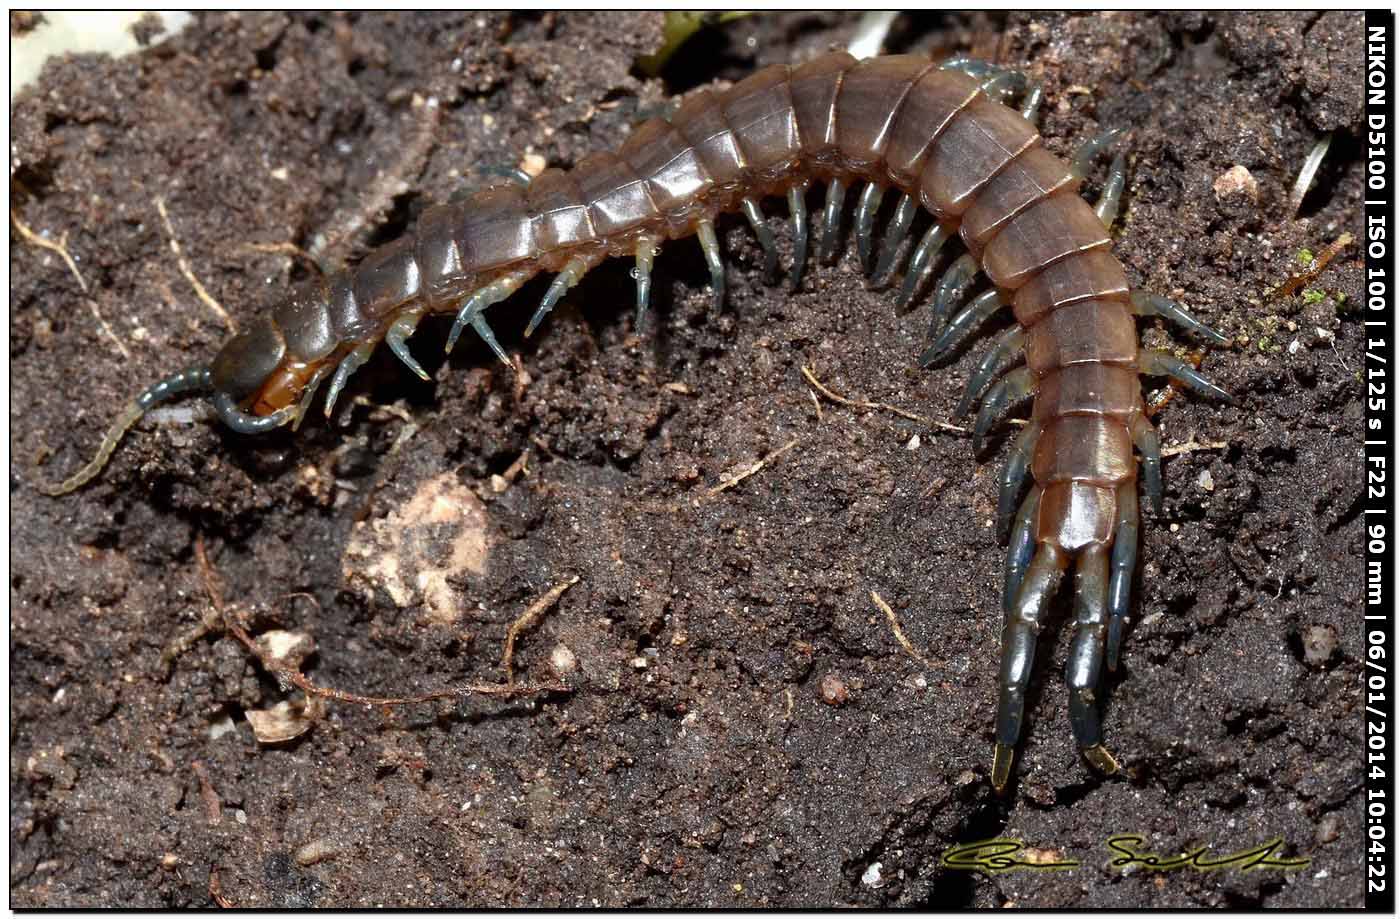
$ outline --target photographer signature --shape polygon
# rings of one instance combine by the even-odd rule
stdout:
[[[1189,868],[1203,872],[1231,868],[1243,871],[1262,869],[1298,870],[1310,864],[1309,858],[1291,858],[1276,854],[1283,845],[1282,837],[1276,837],[1259,845],[1214,857],[1208,855],[1209,846],[1202,846],[1180,855],[1166,856],[1140,850],[1146,838],[1137,834],[1118,834],[1107,838],[1106,845],[1115,856],[1108,863],[1109,868],[1124,869],[1135,866],[1157,871],[1170,871]],[[944,852],[940,860],[945,867],[961,870],[974,870],[994,874],[1020,869],[1041,870],[1067,870],[1079,867],[1080,862],[1073,859],[1062,859],[1044,850],[1030,848],[1020,840],[998,838],[955,846]]]

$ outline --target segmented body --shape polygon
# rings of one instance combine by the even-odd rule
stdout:
[[[939,65],[914,55],[857,60],[837,52],[797,67],[769,66],[724,92],[703,91],[689,98],[669,120],[648,120],[615,152],[588,157],[569,172],[550,168],[527,186],[495,187],[424,213],[415,231],[335,275],[307,284],[228,342],[208,368],[194,368],[152,389],[124,414],[95,461],[53,492],[72,490],[96,474],[123,430],[150,405],[176,392],[209,387],[223,420],[240,431],[262,431],[300,418],[318,385],[336,368],[326,408],[376,344],[385,340],[420,375],[404,343],[423,314],[449,311],[459,317],[448,347],[469,324],[504,358],[484,319],[485,311],[541,271],[560,272],[530,328],[583,273],[612,255],[637,258],[639,311],[645,307],[653,255],[662,240],[699,235],[720,297],[724,280],[712,222],[721,213],[741,210],[754,224],[775,268],[776,255],[756,202],[785,194],[794,212],[796,261],[792,279],[799,283],[807,246],[803,194],[812,182],[830,183],[821,250],[833,255],[844,190],[854,181],[870,182],[855,219],[862,260],[871,267],[870,224],[885,188],[904,193],[875,273],[888,278],[917,203],[937,221],[915,251],[904,294],[911,296],[943,240],[959,235],[972,258],[955,263],[936,293],[940,315],[982,270],[995,288],[958,314],[927,357],[931,363],[1000,305],[1010,305],[1016,320],[975,373],[965,406],[1021,353],[1026,361],[988,393],[976,426],[979,438],[1009,405],[1033,395],[1031,420],[1016,442],[1001,485],[1000,528],[1010,538],[994,785],[1004,787],[1020,725],[1040,618],[1059,579],[1072,563],[1078,572],[1075,633],[1067,674],[1074,734],[1089,760],[1109,773],[1118,766],[1102,745],[1094,691],[1105,659],[1114,667],[1126,617],[1138,530],[1136,447],[1142,451],[1149,495],[1160,496],[1156,438],[1143,410],[1138,373],[1167,373],[1205,390],[1209,385],[1166,356],[1139,351],[1134,316],[1154,312],[1202,332],[1178,307],[1131,291],[1103,218],[1077,194],[1083,173],[1045,150],[1032,123],[993,97],[1009,83],[988,67]],[[1034,484],[1021,500],[1028,471]]]

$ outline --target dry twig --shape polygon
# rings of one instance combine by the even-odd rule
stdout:
[[[884,403],[860,400],[853,400],[842,396],[832,391],[818,380],[811,369],[805,365],[801,367],[801,372],[813,388],[831,401],[850,407],[870,409],[889,412],[903,418],[923,424],[958,433],[968,433],[968,429],[944,422],[936,421],[907,411],[895,406]]]
[[[237,332],[236,324],[228,313],[208,292],[195,275],[180,245],[163,198],[154,198],[156,207],[164,223],[169,239],[170,248],[177,260],[181,272],[192,286],[200,300],[221,319],[227,329],[233,333]]]
[[[533,626],[546,610],[552,607],[566,591],[581,579],[575,574],[571,579],[557,584],[522,613],[509,627],[501,662],[506,675],[507,685],[514,685],[513,659],[516,640],[525,629]]]
[[[1189,442],[1163,448],[1160,454],[1163,458],[1192,452],[1225,449],[1229,447],[1229,442],[1221,441],[1200,443],[1193,440]]]
[[[876,605],[885,615],[889,622],[896,640],[907,653],[924,666],[930,669],[934,669],[933,664],[915,649],[903,633],[895,613],[887,603],[873,588],[870,593],[873,601]]]
[[[45,238],[35,233],[20,220],[15,210],[11,209],[10,215],[12,222],[20,236],[29,244],[56,252],[65,263],[81,289],[90,311],[105,333],[113,342],[124,358],[131,360],[131,354],[102,315],[95,300],[91,295],[88,285],[66,247],[66,234],[56,242]]]
[[[1268,299],[1272,301],[1281,300],[1292,295],[1300,288],[1316,279],[1331,261],[1355,240],[1350,232],[1344,232],[1336,240],[1324,247],[1302,271],[1291,277],[1267,294]]]
[[[755,474],[793,448],[799,443],[800,438],[794,438],[784,445],[766,456],[756,463],[726,481],[705,491],[705,497],[712,497],[736,485],[745,479]]]
[[[467,684],[408,696],[388,697],[369,696],[317,685],[294,668],[279,665],[267,657],[246,630],[237,622],[224,603],[216,574],[207,559],[202,536],[196,536],[195,554],[211,603],[219,613],[226,629],[256,657],[267,672],[300,689],[309,696],[365,706],[396,706],[477,695],[509,697],[568,691],[568,687],[558,684],[510,685],[488,684]]]

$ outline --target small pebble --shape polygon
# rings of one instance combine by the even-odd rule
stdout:
[[[300,847],[294,854],[295,861],[302,866],[309,866],[336,855],[340,850],[340,845],[330,837],[323,837],[311,841]]]
[[[1197,478],[1197,485],[1206,492],[1213,492],[1215,486],[1211,472],[1207,469],[1202,471]]]
[[[829,705],[836,706],[844,704],[849,699],[849,693],[843,681],[836,674],[828,673],[821,678],[820,685],[820,691],[823,701]]]
[[[1236,165],[1218,177],[1213,184],[1213,189],[1217,199],[1223,200],[1230,198],[1242,197],[1257,203],[1259,194],[1257,181],[1247,169],[1240,165]]]
[[[1332,627],[1324,625],[1313,625],[1304,629],[1302,635],[1305,662],[1310,665],[1317,666],[1326,662],[1333,655],[1338,643],[1337,634]]]
[[[1338,838],[1340,834],[1340,818],[1334,813],[1323,816],[1319,821],[1315,831],[1315,842],[1320,845],[1331,842]]]
[[[867,886],[874,888],[882,887],[882,862],[877,861],[871,864],[862,875],[861,880]]]
[[[561,642],[553,648],[550,655],[550,665],[559,676],[571,673],[577,669],[577,658],[573,651]]]

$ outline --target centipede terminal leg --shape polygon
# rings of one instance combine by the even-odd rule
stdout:
[[[1083,756],[1099,771],[1110,775],[1118,772],[1119,764],[1103,744],[1100,714],[1096,692],[1102,671],[1108,614],[1107,609],[1109,570],[1108,553],[1104,547],[1093,547],[1079,553],[1076,562],[1074,633],[1064,675],[1069,692],[1069,712],[1072,732]]]

